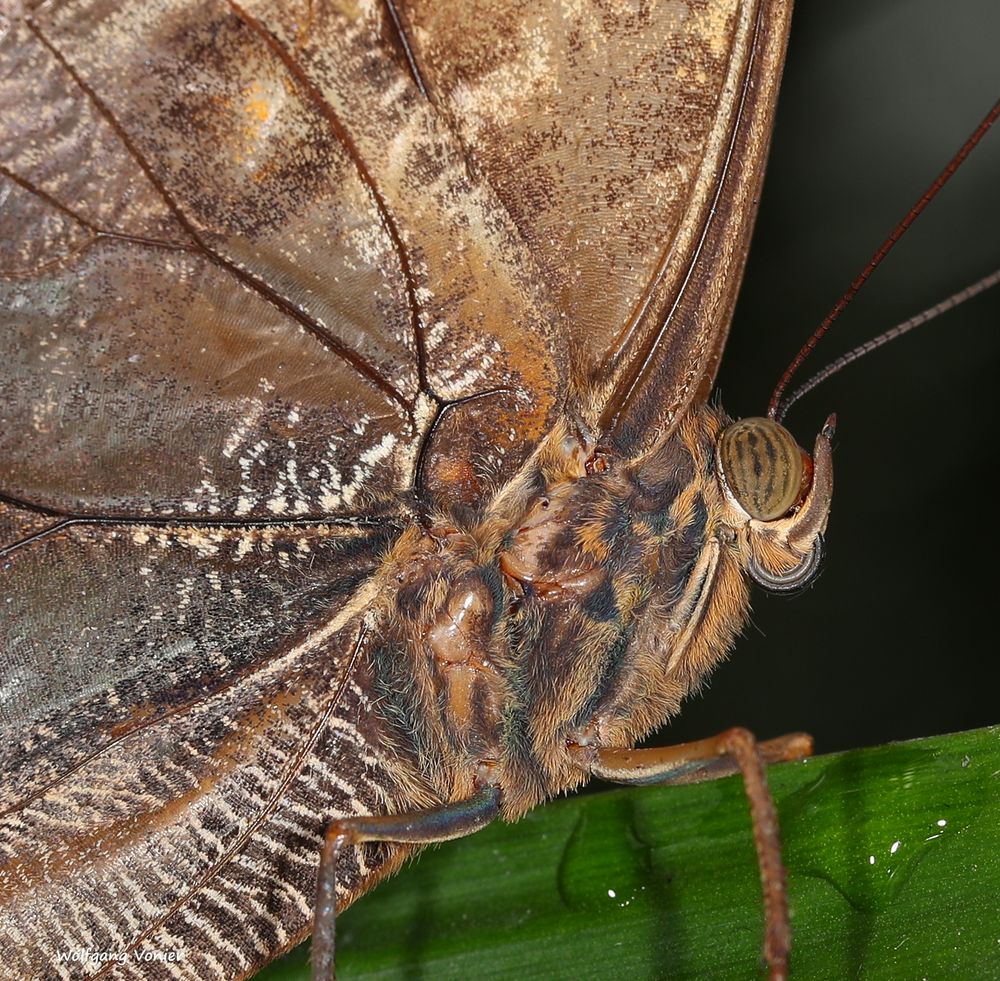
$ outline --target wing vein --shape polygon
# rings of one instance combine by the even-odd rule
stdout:
[[[430,392],[427,374],[427,355],[416,292],[416,283],[409,254],[398,226],[379,187],[354,141],[334,109],[288,50],[265,26],[233,0],[228,0],[229,6],[264,42],[278,58],[296,83],[305,93],[323,117],[333,134],[350,158],[359,177],[367,189],[374,203],[384,229],[391,241],[400,266],[409,310],[411,331],[417,355],[418,380],[421,391]]]
[[[56,521],[50,526],[0,548],[0,558],[4,558],[21,549],[37,543],[70,527],[139,527],[166,528],[182,531],[191,528],[210,530],[223,529],[251,530],[265,528],[292,529],[316,528],[326,526],[357,528],[386,528],[400,531],[402,526],[392,520],[397,515],[366,515],[287,519],[277,518],[273,519],[231,520],[212,518],[158,518],[146,516],[64,516],[39,510],[34,513],[50,516]],[[0,502],[12,503],[16,500],[0,493]]]
[[[405,55],[414,83],[424,98],[430,100],[429,90],[418,63],[415,51],[411,44],[400,12],[394,0],[383,0],[394,31],[394,35]]]

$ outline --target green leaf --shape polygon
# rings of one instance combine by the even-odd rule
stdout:
[[[497,824],[468,839],[433,849],[346,912],[338,922],[338,977],[349,979],[585,978],[750,978],[759,974],[762,913],[755,857],[741,781],[738,777],[698,786],[612,790],[546,804],[514,825]],[[793,976],[800,978],[1000,978],[1000,921],[996,911],[1000,865],[1000,727],[837,754],[770,768],[770,782],[779,807],[793,914]],[[259,975],[268,981],[308,978],[305,946]]]

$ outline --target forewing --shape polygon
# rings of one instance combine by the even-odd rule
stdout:
[[[455,128],[478,173],[495,190],[544,273],[573,352],[573,374],[593,423],[624,450],[635,450],[658,440],[692,399],[707,396],[726,335],[746,255],[770,130],[791,7],[785,0],[711,0],[630,4],[606,0],[569,4],[556,0],[496,3],[491,0],[446,4],[428,0],[395,0],[415,71]]]
[[[564,381],[560,345],[515,227],[498,203],[470,179],[459,146],[400,64],[380,6],[334,9],[272,4],[245,10],[231,3],[65,3],[7,25],[0,54],[0,189],[5,357],[0,369],[0,444],[8,496],[67,514],[200,514],[243,517],[356,513],[374,507],[368,487],[401,491],[413,485],[417,451],[439,401],[479,396],[504,434],[504,456],[493,469],[509,476],[550,422]]]

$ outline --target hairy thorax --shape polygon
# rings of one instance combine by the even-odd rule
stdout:
[[[752,523],[728,494],[717,473],[716,448],[728,420],[712,408],[692,410],[667,440],[640,458],[625,461],[603,454],[580,425],[565,419],[548,437],[519,474],[486,505],[483,517],[463,528],[452,518],[407,530],[385,563],[382,611],[374,652],[378,710],[408,742],[396,751],[431,782],[440,799],[462,799],[486,782],[502,787],[504,813],[512,818],[545,798],[586,780],[597,748],[629,746],[665,721],[724,655],[745,620],[748,593],[744,574],[756,540]]]

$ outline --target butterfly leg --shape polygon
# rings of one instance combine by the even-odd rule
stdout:
[[[802,758],[811,754],[812,742],[808,735],[798,733],[759,743],[747,729],[732,728],[714,737],[677,746],[635,750],[597,750],[597,762],[591,767],[594,775],[610,781],[634,785],[694,783],[718,778],[738,772],[742,774],[750,808],[765,906],[765,929],[764,956],[769,968],[771,981],[783,981],[787,977],[791,934],[787,902],[785,872],[782,861],[777,811],[768,788],[765,767],[768,763]]]
[[[367,842],[379,841],[414,844],[430,844],[466,836],[480,830],[499,815],[500,789],[495,787],[487,787],[467,800],[406,814],[354,817],[334,820],[327,829],[319,867],[312,950],[312,981],[326,981],[335,977],[336,880],[338,859],[344,848]]]

